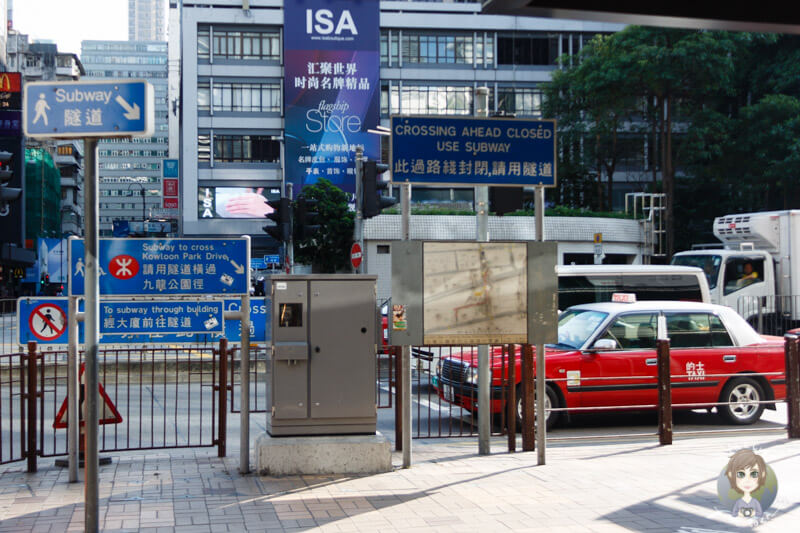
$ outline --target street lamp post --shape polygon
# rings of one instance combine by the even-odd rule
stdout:
[[[129,185],[129,191],[132,185],[138,185],[140,188],[142,199],[142,236],[146,236],[145,221],[145,216],[146,202],[145,189],[142,183],[134,182]]]

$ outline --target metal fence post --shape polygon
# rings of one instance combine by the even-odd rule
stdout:
[[[785,342],[786,396],[788,416],[788,438],[800,438],[800,337],[793,335],[785,335]]]
[[[26,449],[27,463],[27,473],[33,473],[37,472],[37,407],[36,403],[37,397],[37,355],[36,350],[37,346],[36,342],[30,341],[27,346],[28,350],[27,357],[27,392],[26,396],[27,402],[27,445]]]
[[[390,351],[394,360],[395,404],[395,447],[396,451],[402,451],[403,448],[402,443],[402,410],[403,396],[402,381],[401,377],[402,373],[402,365],[401,348],[397,346],[391,346]]]
[[[534,359],[532,345],[526,343],[523,348],[522,369],[522,403],[523,407],[522,412],[522,451],[533,451],[535,448],[535,431],[534,422],[535,418],[534,401],[534,374],[533,363]]]
[[[219,348],[219,365],[218,388],[218,412],[219,422],[217,446],[218,446],[218,457],[226,457],[226,451],[227,415],[227,391],[228,377],[227,364],[228,352],[227,347],[228,341],[224,337],[220,339]]]
[[[508,368],[507,417],[508,439],[508,452],[516,452],[516,373],[515,369],[516,361],[516,348],[514,344],[504,346],[507,354]]]
[[[672,444],[673,429],[672,416],[671,390],[670,367],[670,344],[669,340],[659,339],[656,342],[657,348],[658,390],[658,403],[659,443],[662,445]]]

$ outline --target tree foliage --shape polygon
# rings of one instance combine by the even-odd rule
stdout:
[[[320,229],[314,236],[294,243],[295,259],[297,263],[311,264],[314,271],[321,273],[332,273],[349,268],[349,253],[353,238],[355,214],[348,207],[348,196],[340,189],[324,178],[320,178],[316,183],[305,187],[302,193],[306,198],[318,200],[316,211],[318,215],[316,222],[320,225]]]
[[[648,146],[647,157],[652,179],[639,182],[639,190],[666,193],[666,224],[668,236],[668,253],[710,237],[713,217],[735,212],[800,207],[800,108],[800,37],[769,34],[686,30],[631,26],[620,32],[593,39],[577,58],[561,58],[563,69],[556,72],[546,94],[545,116],[558,118],[559,149],[559,202],[575,207],[582,206],[597,209],[608,204],[613,195],[615,164],[625,154],[619,145],[620,136],[638,136]],[[600,181],[607,185],[602,193]]]

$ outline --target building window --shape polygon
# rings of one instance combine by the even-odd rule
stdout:
[[[498,99],[497,106],[498,111],[503,111],[509,114],[514,114],[518,116],[528,116],[541,117],[542,99],[543,98],[541,89],[533,87],[499,87],[497,98]]]
[[[473,88],[469,86],[438,86],[416,85],[405,85],[401,88],[394,85],[388,93],[388,105],[390,105],[390,114],[409,114],[414,115],[418,114],[443,115],[467,115],[472,114]]]
[[[197,47],[198,51],[198,59],[210,60],[210,51],[217,58],[248,60],[280,60],[280,36],[278,30],[252,31],[228,30],[222,28],[206,26],[198,29]]]
[[[555,65],[558,55],[559,36],[542,33],[535,34],[498,35],[498,64],[503,65]]]
[[[276,163],[280,162],[280,142],[269,136],[247,135],[213,135],[214,162],[253,162]],[[199,134],[198,139],[198,161],[203,162],[210,162],[209,148],[212,140],[208,134]]]
[[[408,32],[403,34],[402,50],[404,62],[411,63],[446,64],[473,64],[473,35],[449,35],[421,34]]]
[[[213,111],[218,112],[281,112],[281,88],[279,83],[242,83],[220,82],[215,81],[212,90],[210,83],[201,82],[198,86],[198,110],[209,112],[213,100]]]

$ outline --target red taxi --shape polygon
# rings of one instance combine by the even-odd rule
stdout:
[[[759,419],[765,407],[775,409],[773,401],[785,399],[785,373],[784,342],[782,338],[761,336],[731,308],[711,304],[673,301],[647,301],[631,303],[608,302],[573,306],[559,316],[558,343],[546,345],[546,408],[615,407],[622,409],[654,409],[657,402],[656,336],[658,317],[665,316],[670,344],[670,368],[673,404],[693,404],[683,409],[710,408],[717,402],[730,403],[716,407],[718,413],[731,424],[751,424]],[[477,349],[445,356],[437,366],[436,386],[441,399],[472,411],[477,410]],[[507,376],[507,363],[499,347],[494,347],[490,357],[492,368],[492,412],[498,414],[504,407],[501,378]],[[518,423],[521,418],[520,355],[516,359],[517,407]],[[547,426],[551,427],[564,411],[548,411]]]

